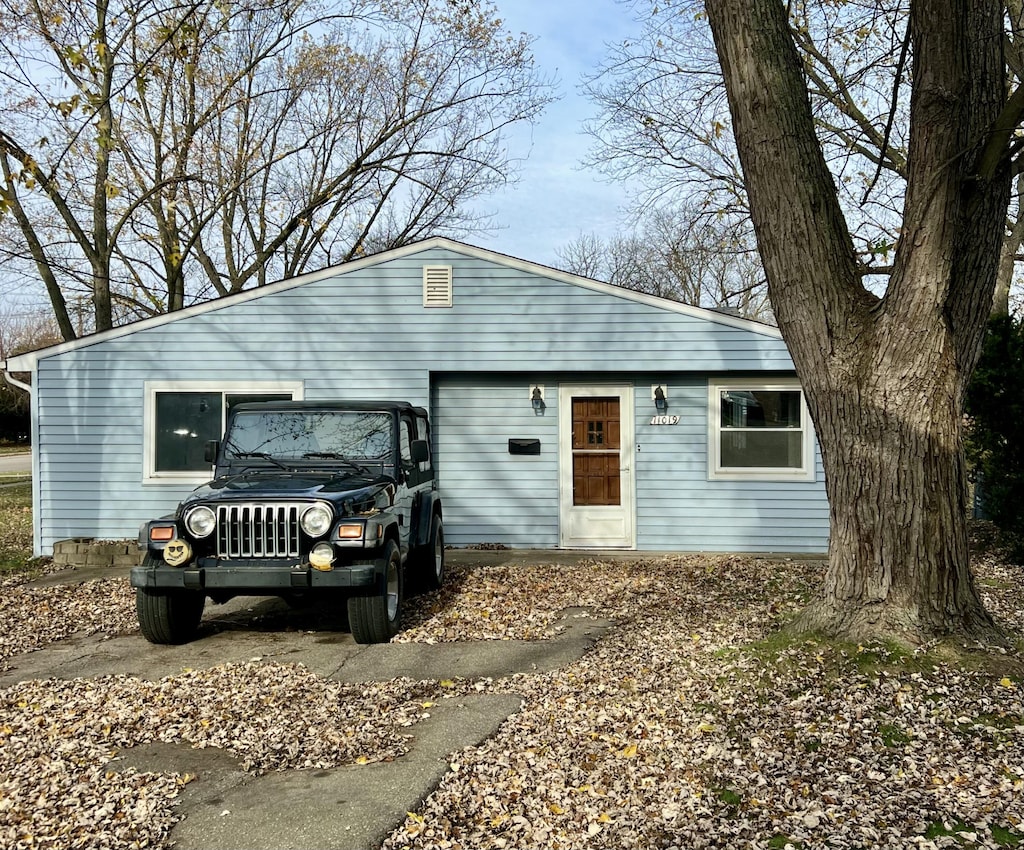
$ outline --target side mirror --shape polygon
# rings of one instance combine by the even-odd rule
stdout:
[[[425,440],[413,440],[411,444],[411,458],[413,462],[417,464],[429,461],[430,456],[429,449],[429,443]]]
[[[204,452],[204,458],[205,462],[212,464],[216,463],[220,447],[220,440],[210,440],[205,443]]]

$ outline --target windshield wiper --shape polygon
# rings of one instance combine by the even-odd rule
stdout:
[[[243,459],[255,457],[267,460],[281,469],[288,471],[289,467],[266,452],[260,451],[243,452],[235,451],[234,457]]]
[[[313,451],[304,453],[301,457],[315,459],[319,458],[337,460],[341,461],[355,470],[365,473],[369,473],[369,468],[350,460],[340,453],[329,451]]]

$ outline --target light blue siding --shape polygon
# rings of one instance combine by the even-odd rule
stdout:
[[[556,548],[559,540],[559,480],[557,391],[555,386],[541,378],[526,376],[491,379],[462,376],[439,379],[433,393],[434,440],[439,484],[445,516],[446,539],[450,545],[501,544],[517,548]],[[540,439],[541,453],[535,456],[508,454],[508,440],[517,438]],[[548,404],[542,416],[535,415],[529,395],[529,383],[545,383]]]
[[[627,380],[635,386],[635,480],[638,551],[735,551],[821,553],[827,545],[828,515],[819,456],[816,482],[756,482],[712,481],[708,479],[707,379],[669,376],[662,372]],[[558,546],[558,440],[557,375],[537,373],[490,379],[468,376],[443,376],[434,389],[435,441],[448,542],[457,546],[483,543],[545,548]],[[651,384],[666,385],[672,413],[681,417],[677,426],[650,425],[655,410],[648,397]],[[508,455],[508,438],[540,438],[541,455],[533,457]],[[527,393],[531,383],[544,384],[549,403],[542,417],[534,416]]]
[[[550,395],[547,415],[535,418],[527,396],[529,379],[557,387],[558,381],[637,380],[637,543],[643,549],[765,549],[765,531],[785,549],[824,549],[828,515],[821,482],[803,486],[706,481],[706,375],[726,372],[792,374],[792,365],[782,339],[594,286],[578,285],[555,272],[433,241],[420,251],[391,252],[377,261],[343,267],[223,301],[181,317],[167,317],[39,358],[34,381],[38,469],[36,502],[39,552],[50,552],[53,542],[71,537],[132,538],[143,521],[172,511],[191,484],[143,484],[143,410],[145,381],[294,381],[302,384],[306,398],[396,398],[426,406],[432,403],[449,543],[460,545],[488,542],[517,546],[556,546],[558,538],[557,392]],[[438,263],[453,266],[453,307],[422,307],[422,267]],[[683,418],[675,428],[649,428],[648,385],[672,377],[672,411]],[[508,456],[508,437],[540,436],[543,450],[539,457]],[[707,514],[717,514],[722,522],[709,524]]]

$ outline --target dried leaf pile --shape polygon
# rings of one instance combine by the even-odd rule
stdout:
[[[971,673],[938,663],[925,654],[901,654],[884,646],[844,647],[817,641],[791,643],[763,640],[814,579],[807,566],[734,559],[691,559],[677,563],[595,568],[599,579],[573,589],[586,599],[608,569],[636,576],[617,612],[621,624],[577,664],[546,675],[522,676],[501,685],[528,697],[523,709],[490,741],[453,758],[453,773],[386,843],[384,848],[702,848],[1003,847],[1024,844],[1024,706],[1019,678],[988,672]],[[1014,569],[991,564],[982,567],[986,601],[1010,629],[1024,626],[1024,598]],[[1020,671],[1020,658],[1006,655],[1006,670]],[[646,590],[627,599],[636,585]]]
[[[1024,842],[1024,709],[1019,656],[1005,654],[1006,667],[976,672],[892,648],[778,640],[771,635],[820,580],[815,564],[692,555],[617,564],[594,561],[572,569],[550,565],[456,570],[442,591],[416,598],[402,640],[543,638],[556,632],[565,608],[582,608],[617,623],[580,661],[551,673],[518,675],[505,680],[395,681],[355,686],[319,679],[301,666],[252,661],[147,681],[121,675],[88,680],[28,682],[0,691],[0,847],[167,847],[178,795],[190,776],[110,771],[108,762],[119,749],[154,740],[228,749],[254,772],[368,762],[400,757],[431,702],[473,690],[523,694],[524,706],[484,745],[455,754],[442,785],[386,840],[385,848],[699,848],[1002,847]],[[0,585],[1,659],[65,636],[70,625],[113,635],[135,627],[128,583],[28,589],[12,579]],[[1024,596],[1017,568],[984,562],[978,572],[989,608],[1011,629],[1024,628]]]
[[[137,630],[134,591],[125,579],[109,579],[41,588],[27,587],[25,575],[13,575],[0,580],[0,670],[10,669],[6,659],[14,655],[34,650],[69,637],[75,633],[115,635]]]

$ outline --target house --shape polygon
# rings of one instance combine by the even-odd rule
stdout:
[[[56,542],[70,538],[133,539],[141,522],[169,513],[183,496],[209,476],[202,447],[221,433],[227,409],[237,402],[265,399],[401,399],[431,410],[433,447],[449,545],[501,544],[511,547],[819,553],[827,549],[828,509],[820,460],[806,405],[784,342],[776,329],[740,318],[651,297],[442,238],[432,239],[9,359],[5,371],[31,373],[35,542],[37,554],[49,554]]]

